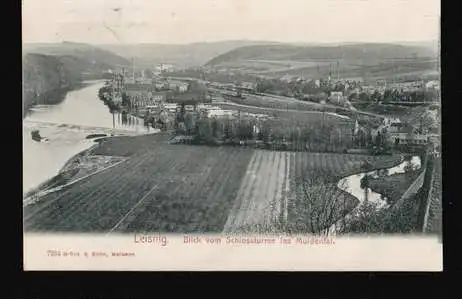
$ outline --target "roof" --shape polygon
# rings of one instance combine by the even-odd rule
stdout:
[[[190,102],[192,103],[201,101],[205,94],[201,92],[186,92],[184,93],[172,93],[170,99],[171,102],[180,103],[186,103]]]
[[[127,92],[139,92],[150,91],[154,92],[155,90],[155,86],[146,84],[126,84],[124,90]]]

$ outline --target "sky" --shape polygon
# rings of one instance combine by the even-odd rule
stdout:
[[[105,0],[22,0],[23,42],[58,42],[65,41],[84,42],[94,44],[114,44],[149,43],[180,44],[196,42],[210,42],[224,40],[248,40],[308,43],[325,42],[383,42],[426,41],[439,39],[440,0]]]

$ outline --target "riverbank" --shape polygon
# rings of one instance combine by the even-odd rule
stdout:
[[[386,198],[389,205],[392,205],[397,202],[410,186],[419,175],[420,175],[421,171],[410,171],[412,172],[395,174],[388,176],[384,176],[376,178],[369,178],[369,188],[375,192],[382,194]]]
[[[40,197],[56,190],[60,190],[64,186],[71,184],[91,175],[95,174],[107,168],[115,165],[127,159],[123,157],[95,155],[93,151],[99,145],[96,144],[70,158],[66,164],[59,170],[58,174],[43,183],[36,188],[26,193],[24,204],[27,205],[40,199]]]
[[[354,208],[330,225],[328,231],[329,234],[333,234],[342,233],[340,234],[350,233],[346,228],[351,221],[355,221],[360,213],[360,211],[365,203],[372,203],[377,211],[382,211],[384,206],[388,205],[385,198],[382,194],[376,193],[369,187],[367,193],[361,186],[361,179],[366,175],[372,176],[373,174],[377,175],[383,171],[392,171],[392,175],[399,168],[403,168],[406,158],[404,155],[400,155],[399,160],[393,161],[389,161],[389,163],[381,163],[381,165],[375,165],[368,163],[367,167],[364,167],[362,172],[358,172],[344,177],[338,180],[337,187],[341,190],[348,193],[353,196],[358,200],[358,204]],[[372,191],[377,196],[370,196]],[[366,199],[365,194],[369,194]],[[353,187],[349,186],[353,184]]]
[[[75,82],[67,86],[52,90],[50,90],[34,98],[34,100],[29,100],[23,101],[23,117],[22,115],[23,120],[28,116],[32,114],[34,108],[38,105],[55,105],[59,104],[63,102],[69,92],[75,91],[97,83],[103,80],[97,80],[93,81],[83,81]]]

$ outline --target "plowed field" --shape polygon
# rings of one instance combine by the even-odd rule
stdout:
[[[127,157],[126,161],[60,190],[46,195],[38,201],[24,208],[24,226],[26,231],[91,232],[117,233],[122,232],[243,232],[270,232],[286,230],[308,231],[304,224],[315,209],[319,213],[328,201],[335,205],[335,217],[340,217],[344,210],[352,209],[356,203],[356,199],[334,187],[340,178],[361,171],[362,161],[367,160],[376,168],[389,167],[399,162],[399,157],[377,157],[341,154],[323,154],[300,152],[276,152],[235,147],[210,147],[166,144],[166,136],[133,137],[113,138],[103,143],[94,153],[98,155],[114,155]],[[305,178],[315,178],[326,171],[330,174],[327,185],[332,184],[334,192],[327,196],[320,196],[313,206],[307,206],[303,186]],[[308,186],[309,190],[320,186]]]

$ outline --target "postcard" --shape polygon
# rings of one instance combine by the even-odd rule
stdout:
[[[435,0],[190,0],[120,0],[22,0],[23,80],[23,257],[25,270],[202,271],[442,271],[442,186],[440,62],[440,2]]]

